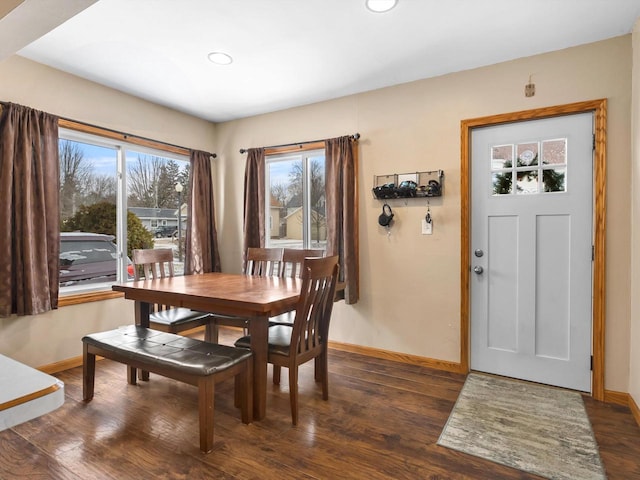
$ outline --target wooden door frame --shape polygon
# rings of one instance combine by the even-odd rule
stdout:
[[[470,141],[472,130],[476,128],[573,114],[593,112],[595,129],[594,160],[594,203],[593,207],[594,235],[594,252],[592,290],[592,397],[601,401],[605,400],[604,381],[605,353],[605,247],[606,191],[606,131],[607,99],[594,100],[464,120],[461,121],[461,305],[461,337],[460,368],[463,373],[468,373],[470,368],[470,254],[471,206],[470,202],[471,186],[470,178],[472,153]]]

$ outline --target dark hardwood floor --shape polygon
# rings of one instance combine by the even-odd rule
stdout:
[[[313,381],[313,363],[302,366],[300,373],[300,421],[298,427],[291,426],[286,371],[280,388],[269,384],[267,419],[248,425],[241,424],[238,410],[233,407],[233,381],[221,383],[217,388],[215,401],[215,450],[206,455],[199,452],[197,398],[196,388],[154,375],[150,381],[131,386],[126,383],[126,366],[106,360],[97,363],[95,397],[89,404],[82,401],[82,367],[56,374],[65,384],[66,403],[52,413],[0,433],[0,479],[191,479],[533,479],[538,477],[435,445],[464,381],[465,376],[337,351],[330,351],[330,398],[327,403],[321,399],[320,386]],[[640,430],[628,408],[584,399],[609,479],[640,479]],[[225,331],[220,338],[225,344],[235,332]]]

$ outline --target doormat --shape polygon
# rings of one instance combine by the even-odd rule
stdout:
[[[437,443],[442,446],[550,479],[567,480],[601,480],[606,478],[591,426],[580,393],[487,375],[471,373],[468,377]]]

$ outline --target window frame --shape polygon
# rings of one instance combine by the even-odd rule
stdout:
[[[326,249],[326,240],[323,246],[312,245],[311,220],[312,211],[311,204],[311,190],[310,185],[311,179],[309,173],[309,163],[313,157],[322,156],[325,162],[325,183],[326,181],[326,151],[324,142],[310,142],[312,143],[290,145],[282,147],[265,148],[265,210],[264,214],[265,218],[265,246],[273,246],[270,241],[271,221],[270,200],[271,196],[269,164],[272,163],[294,159],[301,156],[303,169],[303,186],[302,197],[303,201],[302,208],[303,215],[302,244],[301,248],[305,249],[318,248]]]
[[[59,129],[58,138],[68,140],[92,144],[108,148],[115,148],[117,152],[117,163],[116,178],[118,191],[116,196],[117,222],[117,239],[122,240],[117,242],[118,254],[118,276],[122,279],[126,269],[127,234],[126,227],[127,211],[124,207],[127,199],[126,180],[126,151],[160,156],[182,162],[190,162],[190,150],[186,148],[95,126],[67,119],[59,119],[58,123]],[[111,286],[98,285],[71,292],[58,292],[58,306],[61,307],[122,297],[123,293],[111,291]]]

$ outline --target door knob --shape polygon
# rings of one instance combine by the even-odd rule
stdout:
[[[475,266],[473,269],[473,271],[477,274],[482,274],[483,272],[483,267],[481,266]]]

